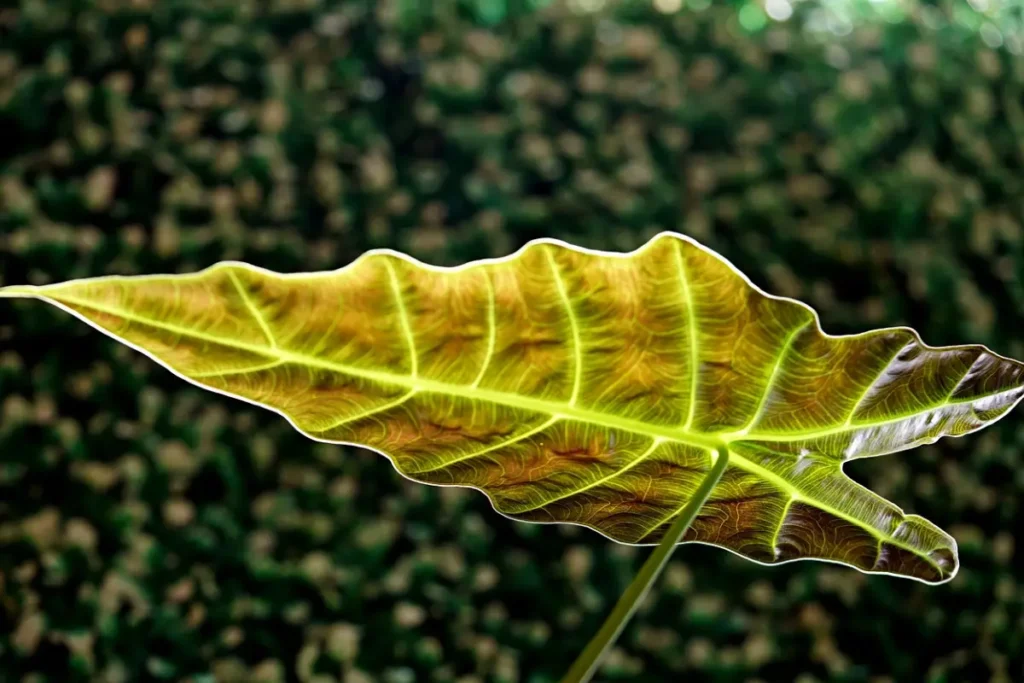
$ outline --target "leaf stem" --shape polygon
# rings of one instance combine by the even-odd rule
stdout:
[[[561,683],[585,683],[591,679],[607,652],[630,619],[662,570],[675,547],[688,529],[728,466],[729,452],[724,445],[715,450],[716,457],[711,468],[677,518],[631,582],[598,632],[579,656],[563,679]]]

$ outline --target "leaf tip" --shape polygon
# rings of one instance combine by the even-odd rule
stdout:
[[[37,294],[37,287],[30,285],[13,285],[11,286],[0,287],[0,298],[34,298]]]

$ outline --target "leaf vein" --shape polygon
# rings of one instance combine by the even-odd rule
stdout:
[[[527,508],[514,511],[517,514],[532,511],[546,506],[550,504],[581,493],[612,480],[618,477],[649,458],[666,439],[661,438],[655,438],[648,449],[629,463],[616,471],[580,488],[571,490],[565,493]]]
[[[773,559],[777,559],[779,552],[778,543],[778,539],[789,512],[792,505],[797,499],[796,497],[790,496],[783,507],[769,546],[773,555]]]
[[[694,420],[698,388],[699,350],[699,334],[695,308],[686,267],[682,251],[682,242],[677,242],[675,252],[683,300],[686,308],[689,356],[689,394],[687,417],[682,428],[685,432],[690,429]]]
[[[347,416],[319,430],[320,433],[325,433],[344,425],[388,410],[404,403],[417,393],[419,389],[413,388],[398,398],[381,405],[352,416]]]
[[[869,383],[868,383],[863,391],[851,408],[843,424],[846,426],[852,425],[853,418],[862,403],[871,393],[877,383],[886,373],[892,365],[893,361],[897,358],[910,346],[916,342],[911,340],[898,349]]]
[[[276,349],[278,344],[263,315],[255,305],[233,271],[229,268],[226,272],[247,309],[256,321],[266,337],[271,348]]]
[[[270,362],[243,368],[214,371],[198,373],[191,373],[190,377],[197,378],[203,378],[217,376],[227,376],[239,374],[245,374],[257,372],[275,367],[286,363],[286,359],[278,358]]]
[[[760,418],[767,404],[767,400],[773,388],[779,373],[797,336],[808,327],[813,319],[809,319],[793,330],[787,337],[782,348],[779,352],[771,373],[766,381],[765,386],[760,396],[756,407],[750,418],[743,428],[737,431],[737,436],[745,434],[755,425]]]
[[[520,434],[477,451],[462,455],[457,458],[444,462],[439,465],[427,469],[408,472],[409,475],[418,475],[444,469],[460,462],[477,457],[520,441],[540,432],[547,428],[559,420],[561,416],[554,416],[539,426]]]
[[[896,423],[909,419],[926,412],[946,407],[973,403],[988,398],[1021,391],[1022,387],[1016,386],[1007,389],[959,400],[947,400],[913,412],[896,415],[884,420],[843,425],[832,428],[814,431],[794,432],[766,432],[762,433],[752,432],[746,434],[744,439],[734,439],[734,433],[709,433],[709,436],[716,436],[728,443],[734,441],[754,441],[789,442],[801,440],[814,439],[855,431],[867,428],[874,428]]]
[[[470,386],[472,388],[478,387],[486,372],[493,357],[496,343],[496,305],[494,288],[486,269],[482,269],[483,276],[485,281],[488,293],[488,345],[482,365],[478,374]]]
[[[582,350],[581,337],[577,319],[564,281],[560,273],[551,250],[545,250],[545,254],[550,265],[556,286],[563,304],[569,321],[573,344],[574,366],[574,375],[572,391],[567,403],[570,407],[575,405],[580,391],[582,376]]]
[[[393,266],[388,260],[384,260],[384,264],[387,269],[402,331],[407,343],[410,359],[410,376],[414,381],[418,376],[418,355],[416,349],[415,338],[412,330],[411,323],[401,292],[401,287],[396,273]]]

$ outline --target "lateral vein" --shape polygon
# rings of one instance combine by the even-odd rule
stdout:
[[[574,375],[572,393],[567,403],[571,407],[575,405],[580,391],[582,375],[582,352],[581,337],[576,316],[564,282],[551,251],[546,249],[545,254],[552,270],[556,286],[565,308],[570,325],[573,343],[574,365]]]
[[[809,318],[806,322],[793,330],[787,337],[782,348],[778,354],[772,371],[767,379],[757,405],[746,425],[736,432],[736,436],[745,435],[760,418],[767,403],[768,397],[773,389],[779,372],[797,336],[813,321]]]
[[[480,370],[470,387],[474,388],[478,387],[486,372],[493,357],[496,343],[496,305],[494,288],[486,268],[480,270],[482,270],[488,293],[488,347]]]
[[[686,308],[688,321],[687,325],[689,348],[689,370],[690,382],[687,418],[682,428],[686,432],[691,428],[695,415],[698,385],[699,355],[699,332],[693,298],[690,290],[687,270],[682,251],[682,243],[677,243],[675,251],[683,298]]]
[[[389,402],[352,416],[347,416],[321,429],[319,433],[325,433],[345,424],[379,413],[383,412],[404,403],[418,392],[417,388],[413,388],[398,398]]]
[[[407,473],[411,475],[418,475],[444,469],[460,462],[471,459],[517,442],[529,437],[542,431],[559,420],[559,416],[556,415],[538,426],[521,434],[497,443],[480,450],[465,454],[459,457],[445,462],[437,466],[426,469]]]
[[[532,506],[524,509],[516,510],[515,514],[527,512],[542,508],[550,504],[569,497],[577,495],[609,481],[621,475],[646,460],[666,440],[662,438],[654,438],[648,449],[629,463],[616,471],[580,488],[571,490],[565,493]]]
[[[414,382],[418,375],[418,355],[416,349],[415,338],[412,330],[410,321],[401,292],[400,284],[393,266],[386,258],[383,262],[388,272],[392,289],[398,312],[400,324],[407,343],[410,357],[410,375]]]
[[[911,341],[899,348],[889,359],[886,363],[870,382],[868,383],[863,391],[851,408],[843,425],[848,426],[852,425],[853,418],[862,403],[871,393],[877,383],[885,374],[891,366],[894,360],[909,346],[915,341]]]
[[[270,362],[242,368],[198,373],[192,373],[190,376],[194,378],[204,378],[218,376],[227,376],[239,374],[247,374],[273,368],[288,362],[281,358],[276,358]]]
[[[272,349],[277,349],[277,343],[263,315],[255,305],[233,271],[229,267],[226,272],[247,309],[256,321],[267,339],[269,344]]]

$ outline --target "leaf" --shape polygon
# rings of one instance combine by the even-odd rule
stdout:
[[[846,477],[842,464],[852,459],[886,454],[977,430],[1006,414],[1022,397],[1024,366],[978,345],[928,348],[910,328],[891,328],[835,338],[822,332],[814,311],[799,302],[764,294],[723,258],[680,234],[662,233],[632,254],[615,254],[579,249],[555,240],[536,240],[509,257],[446,268],[428,266],[390,250],[377,250],[334,272],[282,275],[237,262],[222,262],[193,275],[98,277],[42,287],[4,287],[0,295],[37,297],[65,309],[200,386],[275,410],[311,439],[368,447],[387,456],[401,474],[419,482],[480,488],[499,512],[516,520],[582,524],[624,544],[656,544],[709,468],[714,447],[727,445],[731,464],[683,540],[714,544],[764,564],[814,558],[935,583],[951,579],[959,568],[955,540],[928,521],[901,509]]]

